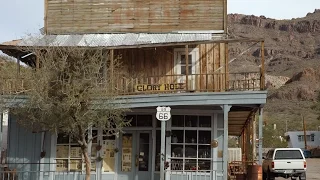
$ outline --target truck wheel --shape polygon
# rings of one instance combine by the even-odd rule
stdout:
[[[299,176],[299,180],[306,180],[306,173],[305,172],[303,173]]]
[[[262,178],[263,180],[267,180],[267,175],[263,170]]]
[[[271,172],[270,171],[268,168],[267,176],[267,180],[275,180],[274,174]]]

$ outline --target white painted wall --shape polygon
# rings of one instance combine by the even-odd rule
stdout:
[[[296,131],[292,132],[287,132],[285,135],[290,137],[290,139],[288,143],[288,147],[291,148],[299,148],[303,149],[305,148],[305,144],[304,141],[299,141],[298,136],[301,135],[302,135],[303,137],[304,133],[303,131]],[[320,145],[320,131],[308,131],[307,130],[306,135],[309,135],[314,134],[314,141],[307,141],[307,146],[315,147],[319,147]]]

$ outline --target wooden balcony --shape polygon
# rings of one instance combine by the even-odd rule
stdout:
[[[174,93],[180,93],[185,92],[189,93],[200,92],[216,92],[239,91],[257,91],[264,90],[264,76],[262,76],[260,72],[247,72],[243,73],[232,73],[224,74],[226,73],[204,74],[178,75],[149,76],[147,77],[116,77],[117,81],[113,84],[119,95],[151,94]],[[27,94],[29,87],[29,80],[22,78],[9,79],[9,78],[0,80],[0,86],[1,94]]]

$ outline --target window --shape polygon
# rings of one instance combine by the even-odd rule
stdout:
[[[56,171],[85,171],[85,163],[84,158],[82,154],[80,146],[77,141],[71,138],[67,135],[59,134],[57,138],[56,157]],[[97,157],[102,158],[102,172],[114,172],[115,164],[115,136],[107,136],[105,132],[100,129],[95,128],[89,133],[92,137],[91,147],[89,143],[88,149],[92,148],[91,149],[91,171],[96,171],[96,167]]]
[[[59,171],[82,171],[83,167],[83,160],[80,146],[78,144],[74,139],[72,139],[67,135],[63,134],[59,134],[57,139],[56,158],[56,170]]]
[[[171,170],[211,170],[211,148],[210,144],[211,140],[211,130],[212,132],[211,123],[211,116],[199,116],[177,115],[173,115],[172,118],[172,124],[171,147]]]
[[[115,172],[115,158],[116,138],[114,135],[110,136],[107,135],[107,132],[103,132],[101,153],[103,158],[102,168],[102,172]]]
[[[270,150],[267,155],[268,160],[269,159],[272,159],[273,158],[274,150]]]
[[[306,141],[314,141],[314,134],[310,134],[312,135],[306,135]],[[304,141],[304,135],[298,135],[298,141],[301,141],[299,142]]]
[[[128,121],[131,121],[131,127],[152,127],[152,115],[127,115],[126,118]]]
[[[314,134],[311,134],[310,139],[312,141],[314,141],[315,137],[314,139]]]
[[[303,157],[300,151],[298,150],[277,150],[275,154],[275,158],[274,158],[275,160],[284,159],[303,159]]]
[[[156,130],[156,149],[155,164],[155,171],[160,171],[160,160],[161,152],[160,154],[161,148],[161,130]]]
[[[186,61],[186,55],[179,55],[181,56],[180,65],[180,69],[181,67],[180,71],[182,75],[186,75],[187,64]],[[193,64],[192,63],[192,55],[188,55],[188,74],[193,74],[192,69]]]

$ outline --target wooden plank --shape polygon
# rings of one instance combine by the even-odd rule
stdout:
[[[220,76],[216,74],[221,73],[221,71],[217,69],[220,67],[220,59],[219,61],[220,57],[220,48],[219,43],[215,43],[214,46],[214,74],[215,72],[214,79],[214,89],[215,91],[219,91],[220,89],[219,82]]]
[[[222,67],[220,73],[221,71],[221,75],[219,79],[220,83],[220,91],[225,91],[226,89],[225,84],[224,80],[225,82],[225,78],[223,77],[227,74],[223,74],[227,71],[225,71],[226,67],[225,60],[225,44],[223,43],[219,43],[220,49],[220,66]]]
[[[48,31],[47,27],[48,29],[47,25],[48,26],[47,24],[48,20],[48,0],[45,0],[44,5],[44,31],[46,35],[48,33],[47,29]]]
[[[46,10],[47,28],[48,32],[52,34],[65,33],[95,33],[118,32],[169,32],[183,30],[225,30],[225,0],[187,0],[185,1],[173,0],[153,1],[155,0],[142,1],[122,0],[118,1],[108,0],[82,1],[78,0],[74,1],[57,1],[47,0]],[[191,22],[194,25],[190,26]]]
[[[227,91],[229,88],[229,82],[228,84],[229,80],[229,70],[228,66],[229,68],[228,60],[229,62],[228,58],[229,59],[228,45],[227,43],[223,44],[225,45],[225,56],[224,60],[225,68],[225,77],[224,82],[225,80],[225,84],[224,86]]]
[[[228,22],[227,7],[227,0],[224,0],[223,9],[224,13],[223,11],[224,19],[223,17],[224,21],[223,23],[224,25],[224,31],[227,32],[228,27],[228,23],[226,22]]]

